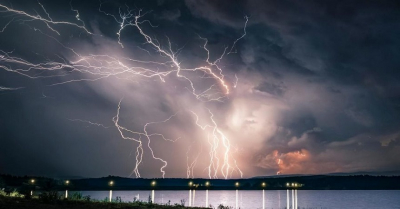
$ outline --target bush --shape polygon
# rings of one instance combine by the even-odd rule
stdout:
[[[24,197],[24,195],[20,193],[16,190],[14,190],[8,194],[10,195],[8,196],[15,197],[20,197],[20,198]]]
[[[61,195],[59,195],[57,191],[50,191],[48,192],[44,192],[39,195],[39,199],[44,202],[47,203],[51,202],[55,202],[59,200],[61,200]]]
[[[4,190],[4,188],[3,188],[1,189],[0,190],[0,196],[6,196],[7,194]]]
[[[185,206],[186,200],[185,199],[181,199],[180,202],[181,202],[181,206]]]
[[[229,206],[225,206],[221,204],[216,208],[219,209],[233,209],[233,207]]]
[[[26,199],[31,199],[32,198],[31,191],[32,190],[27,190],[25,189],[23,190],[19,193],[23,196],[20,197],[24,197]]]
[[[83,197],[81,193],[79,192],[76,192],[72,193],[72,194],[70,198],[72,200],[82,200]]]
[[[85,196],[83,196],[82,199],[86,201],[90,201],[91,200],[91,196],[89,195]]]

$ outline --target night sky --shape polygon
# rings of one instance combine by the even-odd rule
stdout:
[[[284,174],[319,174],[343,172],[378,172],[398,170],[400,165],[400,3],[395,1],[211,1],[76,1],[28,1],[0,0],[0,173],[23,175],[98,177],[112,175],[151,178],[158,177],[172,177],[236,178],[269,175]]]

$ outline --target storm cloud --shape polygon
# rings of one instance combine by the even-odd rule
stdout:
[[[210,114],[231,143],[231,153],[245,177],[280,174],[318,174],[322,173],[395,170],[399,168],[400,134],[400,38],[400,5],[393,1],[339,1],[331,2],[309,1],[304,2],[286,1],[149,1],[105,2],[101,4],[97,1],[56,1],[40,1],[53,20],[83,23],[96,35],[85,34],[79,27],[54,25],[61,35],[56,34],[40,21],[28,21],[22,16],[5,12],[1,14],[0,48],[3,58],[5,54],[37,64],[55,60],[71,63],[76,60],[75,52],[86,55],[104,54],[147,62],[135,62],[137,67],[147,67],[163,73],[173,67],[154,63],[168,60],[147,44],[136,28],[128,27],[121,32],[119,42],[117,33],[120,26],[110,14],[118,16],[120,11],[127,12],[126,5],[137,12],[140,7],[146,14],[145,19],[152,23],[142,26],[152,38],[156,38],[163,47],[168,48],[168,39],[182,67],[190,69],[206,64],[207,52],[202,48],[206,37],[211,63],[227,52],[219,62],[231,93],[219,101],[206,101],[193,96],[187,80],[172,75],[147,78],[124,74],[97,79],[94,75],[76,73],[73,69],[61,68],[54,71],[35,74],[40,77],[33,79],[5,69],[26,69],[19,64],[0,61],[0,172],[20,175],[27,174],[51,176],[79,176],[92,177],[109,175],[130,176],[135,166],[137,142],[122,138],[113,121],[121,100],[120,125],[135,131],[142,131],[146,123],[164,120],[175,114],[168,122],[149,125],[148,132],[162,133],[168,141],[156,135],[151,142],[155,155],[167,160],[166,177],[187,177],[187,165],[197,159],[194,169],[194,177],[208,177],[207,168],[209,161],[209,136],[197,124],[192,111],[199,115],[198,124],[212,124]],[[161,162],[153,159],[146,144],[140,171],[142,177],[160,177]],[[220,94],[224,89],[202,73],[187,73],[199,93],[214,85],[216,89],[213,96]],[[32,14],[46,16],[38,2],[1,1],[2,5]],[[249,17],[244,37],[238,40],[244,33],[245,17]],[[59,75],[41,79],[42,75]],[[239,172],[234,172],[231,177],[239,177]]]

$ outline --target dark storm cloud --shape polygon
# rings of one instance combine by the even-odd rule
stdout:
[[[278,134],[269,140],[275,141],[276,147],[270,142],[266,144],[267,153],[276,148],[283,152],[288,152],[288,148],[296,144],[295,151],[304,148],[310,151],[332,152],[330,147],[324,146],[331,141],[343,141],[343,146],[358,146],[366,160],[380,154],[382,161],[389,158],[379,144],[380,138],[389,133],[395,133],[400,124],[397,119],[399,115],[398,100],[400,92],[398,86],[400,75],[398,71],[400,64],[397,58],[399,51],[399,38],[395,35],[399,29],[399,5],[393,1],[371,1],[367,2],[355,1],[324,2],[314,1],[301,2],[279,1],[243,1],[239,4],[244,12],[251,17],[246,40],[240,44],[242,59],[248,69],[256,70],[269,81],[260,82],[254,89],[280,96],[296,91],[298,81],[302,81],[301,87],[308,86],[308,91],[319,94],[314,99],[312,95],[299,94],[305,101],[298,99],[290,111],[285,111],[285,119],[279,124],[291,133]],[[241,26],[237,17],[238,11],[232,7],[236,4],[229,1],[203,1],[199,2],[185,1],[195,15],[217,23],[237,27]],[[372,161],[370,168],[354,168],[350,166],[364,160],[349,153],[338,152],[333,158],[346,158],[351,170],[377,168],[381,162]],[[356,137],[365,133],[371,133],[376,143],[366,144],[360,142],[367,139]],[[309,132],[314,127],[323,127],[320,134],[312,136]],[[281,144],[289,136],[298,136],[287,143]],[[395,169],[399,162],[392,159],[393,167],[384,169]],[[276,83],[286,83],[284,92]],[[296,76],[291,72],[309,72]],[[292,95],[283,98],[290,103]],[[336,162],[334,166],[339,168],[341,163]],[[395,145],[390,152],[398,149]],[[355,137],[360,143],[355,143]],[[319,159],[309,159],[321,162]],[[321,87],[321,91],[314,90]],[[330,91],[323,91],[324,88]],[[373,152],[383,152],[379,154]],[[324,170],[322,165],[320,170]]]
[[[157,139],[154,150],[168,160],[167,177],[186,177],[186,153],[189,147],[205,139],[202,133],[194,124],[186,122],[194,118],[184,110],[196,110],[206,115],[203,104],[217,112],[215,119],[237,147],[238,162],[247,176],[281,173],[315,173],[388,170],[396,170],[400,165],[399,154],[400,102],[400,38],[400,11],[398,3],[389,1],[337,1],[333,2],[307,1],[164,1],[104,2],[102,10],[112,13],[118,12],[119,6],[127,5],[150,11],[147,17],[157,28],[144,27],[165,46],[167,36],[171,38],[174,50],[184,47],[178,56],[184,67],[203,65],[206,54],[201,47],[204,42],[199,36],[209,39],[210,59],[214,60],[243,33],[244,15],[250,16],[246,36],[236,43],[232,54],[221,60],[227,79],[233,82],[236,74],[239,78],[237,87],[225,102],[204,104],[196,102],[186,88],[186,83],[171,77],[164,83],[157,79],[144,80],[133,78],[129,80],[110,79],[93,82],[81,82],[49,87],[53,83],[64,81],[64,78],[39,79],[33,80],[0,70],[0,87],[25,87],[16,91],[0,91],[0,138],[0,172],[19,174],[101,176],[112,174],[125,176],[130,174],[134,166],[135,143],[121,138],[112,121],[119,100],[123,97],[121,123],[133,130],[141,130],[148,121],[162,121],[178,111],[177,117],[167,124],[151,126],[150,131],[161,131],[171,138],[185,136],[174,144]],[[128,28],[122,32],[121,39],[126,46],[123,50],[117,43],[116,33],[119,26],[114,19],[99,12],[99,1],[72,2],[73,7],[80,11],[80,17],[91,30],[98,32],[103,36],[89,36],[74,28],[54,26],[69,36],[56,36],[61,43],[87,54],[107,53],[146,60],[163,60],[146,45],[136,29]],[[42,22],[13,22],[0,36],[0,49],[34,62],[56,59],[73,60],[73,55],[58,43],[36,29],[49,33]],[[43,4],[53,19],[75,21],[75,13],[70,10],[69,1],[44,1]],[[149,153],[147,149],[142,170],[142,177],[159,177],[159,162],[149,160]],[[11,1],[13,8],[45,15],[35,2]],[[67,119],[88,120],[104,124],[107,128],[74,122]],[[206,176],[200,162],[197,176]],[[0,21],[3,26],[10,20],[2,15]],[[206,86],[201,80],[198,88]],[[10,2],[0,2],[9,6]],[[83,78],[79,74],[75,79]]]

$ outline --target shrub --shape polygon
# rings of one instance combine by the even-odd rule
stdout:
[[[233,207],[229,206],[225,206],[221,204],[216,208],[219,209],[233,209]]]
[[[90,201],[91,200],[91,196],[89,195],[85,195],[87,196],[83,196],[82,199],[86,201]]]
[[[82,195],[80,192],[74,192],[74,194],[73,192],[70,198],[70,199],[75,200],[81,200],[83,196]]]
[[[1,189],[0,190],[0,196],[6,196],[7,194],[4,190],[4,188],[3,188]]]
[[[8,194],[10,195],[8,196],[15,197],[20,197],[20,198],[24,197],[24,195],[20,193],[16,190],[14,190]]]
[[[39,195],[39,199],[44,202],[47,203],[51,202],[55,202],[59,200],[61,200],[61,195],[59,195],[57,191],[47,191],[49,192],[44,192]]]
[[[185,206],[186,200],[185,199],[181,199],[180,202],[181,202],[181,206]]]

